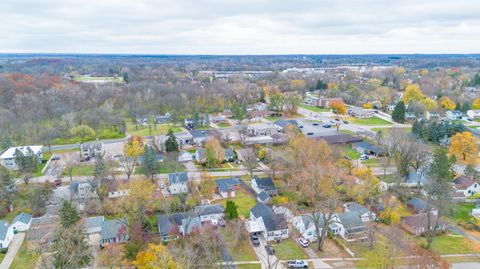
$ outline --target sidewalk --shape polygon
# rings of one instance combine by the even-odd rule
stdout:
[[[9,246],[8,250],[1,264],[0,265],[0,269],[8,269],[11,265],[19,250],[22,244],[26,234],[24,233],[19,233],[15,235],[12,241]]]

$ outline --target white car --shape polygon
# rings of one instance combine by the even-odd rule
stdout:
[[[365,160],[369,159],[369,156],[364,154],[362,155],[361,155],[359,159],[361,160]]]
[[[302,237],[303,238],[300,238],[298,239],[298,243],[304,248],[310,247],[309,246],[309,241]]]
[[[301,260],[295,260],[291,261],[288,261],[287,263],[287,267],[290,268],[308,268],[308,262]]]

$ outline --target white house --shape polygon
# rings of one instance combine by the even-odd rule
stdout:
[[[449,120],[457,120],[461,119],[463,115],[461,111],[457,110],[450,110],[446,112],[446,118]]]
[[[334,216],[329,226],[329,230],[334,234],[339,235],[347,242],[355,242],[362,241],[367,239],[367,229],[365,224],[362,220],[358,212],[351,211],[345,212]]]
[[[32,218],[32,215],[25,213],[20,213],[20,214],[16,216],[13,220],[11,225],[14,231],[23,232],[27,231],[30,227]]]
[[[257,205],[250,210],[250,219],[246,222],[247,230],[251,233],[258,233],[262,235],[267,241],[280,240],[285,239],[289,237],[289,232],[287,223],[285,218],[283,214],[277,214],[268,206],[263,203],[257,203]]]
[[[4,248],[8,248],[9,245],[13,238],[14,234],[13,227],[8,225],[9,224],[5,221],[0,220],[0,249]]]
[[[180,153],[178,157],[178,161],[181,162],[186,162],[193,161],[193,157],[191,153],[184,151]]]
[[[260,178],[256,176],[255,176],[251,182],[251,186],[255,191],[258,194],[264,192],[271,196],[279,195],[278,194],[278,190],[275,185],[271,177]]]
[[[464,176],[458,176],[454,181],[454,186],[457,191],[457,192],[461,192],[466,196],[464,197],[468,197],[480,192],[480,184],[469,178]]]
[[[225,208],[220,204],[213,204],[209,205],[205,205],[197,206],[195,207],[195,211],[198,215],[202,223],[205,222],[210,221],[212,224],[217,225],[219,220],[224,218],[224,214]]]
[[[232,178],[228,178],[220,179],[215,180],[216,188],[216,192],[223,198],[231,198],[235,197],[236,190],[238,187],[240,183],[238,179],[233,177]]]
[[[41,162],[43,156],[42,154],[43,146],[39,145],[31,145],[33,146],[12,147],[8,149],[0,155],[0,164],[1,164],[8,169],[13,170],[19,169],[18,168],[18,167],[15,160],[17,150],[21,152],[26,156],[31,156],[32,154],[36,156],[39,162]]]
[[[170,193],[173,194],[188,193],[188,176],[187,172],[178,172],[176,173],[172,173],[168,174],[169,188]]]
[[[317,234],[315,222],[318,221],[320,222],[320,227],[322,227],[324,222],[323,219],[322,215],[318,213],[314,214],[316,215],[310,214],[306,214],[294,217],[293,224],[295,228],[302,236],[304,238],[312,242],[316,240],[317,236]],[[319,230],[320,234],[322,232],[322,228],[320,228]]]
[[[468,118],[472,119],[476,119],[480,118],[480,110],[468,110],[466,114],[467,114]]]

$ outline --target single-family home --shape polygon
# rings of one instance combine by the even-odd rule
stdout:
[[[53,242],[55,233],[58,229],[59,225],[59,215],[48,215],[48,214],[41,217],[33,218],[31,222],[30,228],[27,234],[27,240],[33,242],[37,242],[41,245],[49,245]]]
[[[11,226],[12,226],[14,231],[20,232],[24,232],[28,230],[29,230],[31,223],[32,219],[32,215],[30,214],[25,213],[21,213],[15,217],[12,222]]]
[[[6,221],[0,220],[0,249],[7,248],[12,240],[14,235],[14,231],[12,226],[9,226],[7,222]]]
[[[200,147],[196,149],[195,154],[195,159],[197,163],[202,164],[206,163],[207,162],[206,153],[205,155],[206,151],[205,148],[201,147]]]
[[[251,182],[251,186],[256,193],[259,194],[262,192],[264,192],[271,196],[279,195],[278,194],[278,190],[275,185],[271,177],[268,177],[260,178],[256,176],[255,175]]]
[[[75,182],[71,183],[69,187],[72,199],[76,199],[83,200],[95,198],[98,196],[95,189],[94,188],[90,182],[82,181],[84,182]]]
[[[102,247],[107,244],[111,244],[122,243],[129,241],[129,235],[127,223],[125,219],[114,219],[112,220],[107,220],[103,221],[101,228],[101,232],[100,245]]]
[[[427,202],[421,198],[415,197],[413,198],[407,202],[407,208],[412,212],[416,214],[425,213],[427,212],[429,207]],[[431,212],[436,215],[438,212],[436,208],[431,205],[430,206],[430,212]]]
[[[364,109],[359,107],[356,107],[352,106],[347,109],[347,113],[351,116],[358,118],[371,118],[374,116],[373,112]]]
[[[268,203],[272,202],[271,196],[264,191],[260,192],[257,196],[257,202],[264,203]]]
[[[479,119],[480,117],[480,110],[468,110],[467,113],[468,118],[471,119]]]
[[[19,152],[25,156],[35,156],[38,162],[40,163],[43,157],[42,150],[43,150],[43,146],[39,145],[32,145],[30,146],[12,147],[3,152],[0,156],[0,164],[4,166],[6,168],[10,170],[17,170],[18,168],[16,161],[17,153]]]
[[[193,157],[192,154],[186,151],[180,151],[179,155],[178,156],[178,162],[188,162],[193,161]]]
[[[297,120],[292,119],[288,120],[284,119],[280,119],[274,122],[274,124],[281,128],[281,130],[285,131],[289,126],[298,127],[299,125],[297,121]]]
[[[235,197],[236,190],[239,188],[240,183],[239,179],[235,177],[230,177],[232,178],[217,179],[215,180],[216,188],[216,192],[223,198],[231,198]]]
[[[255,137],[246,137],[243,144],[247,146],[252,145],[271,145],[274,143],[274,139],[270,136],[257,136]]]
[[[80,155],[81,159],[84,159],[93,158],[97,156],[103,156],[105,153],[104,147],[104,143],[100,141],[92,141],[94,142],[90,142],[82,143],[80,146]]]
[[[365,224],[362,220],[361,216],[358,212],[352,211],[348,211],[335,216],[329,225],[329,229],[332,233],[340,235],[346,242],[356,242],[363,241],[367,239],[367,228]]]
[[[154,120],[156,124],[165,124],[170,123],[171,117],[169,113],[165,113],[164,115],[158,115],[154,117]]]
[[[209,130],[190,130],[190,134],[192,135],[193,139],[193,144],[200,146],[201,145],[208,140],[211,136],[211,131]]]
[[[219,115],[212,115],[210,118],[211,122],[216,123],[214,124],[224,123],[228,122],[228,121],[226,116],[222,114],[217,114]]]
[[[376,218],[376,213],[370,210],[369,210],[364,206],[356,202],[351,202],[343,205],[345,213],[346,212],[355,212],[359,214],[361,218],[362,222],[368,222],[371,220],[375,220]]]
[[[407,111],[405,114],[405,120],[410,121],[410,122],[415,120],[417,117],[415,113],[413,112]]]
[[[314,213],[312,214],[306,214],[294,217],[293,222],[293,224],[295,228],[302,236],[304,238],[312,242],[316,241],[317,235],[316,226],[316,222],[319,222],[319,227],[323,227],[324,221],[322,214],[318,213]],[[320,233],[322,232],[322,228],[320,228]]]
[[[203,205],[197,206],[194,208],[194,212],[199,216],[201,223],[208,222],[208,221],[215,225],[217,225],[219,220],[223,219],[225,210],[224,206],[220,204],[211,204],[207,205]]]
[[[185,118],[184,121],[184,126],[188,129],[192,129],[197,128],[200,126],[208,125],[208,124],[210,121],[210,117],[207,115],[204,116],[199,118],[196,124],[199,126],[195,126],[195,120],[192,118]]]
[[[271,124],[259,124],[249,125],[247,128],[247,135],[253,137],[266,136],[270,136],[274,134],[279,132],[281,129],[280,127],[274,124],[270,123]]]
[[[438,225],[436,225],[438,217],[436,214],[430,214],[430,225],[427,224],[429,223],[427,214],[423,214],[418,214],[410,216],[405,216],[401,218],[400,226],[415,236],[419,236],[423,234],[430,229],[430,230],[434,230],[440,233],[444,231],[448,228],[448,223],[438,219]]]
[[[425,118],[428,120],[439,119],[440,117],[440,113],[437,111],[427,111],[425,115]]]
[[[323,140],[329,144],[330,145],[344,145],[351,144],[363,141],[363,139],[359,137],[344,133],[335,131],[333,132],[327,132],[323,134],[320,134],[315,137],[316,140]]]
[[[126,196],[128,195],[130,191],[129,182],[128,180],[110,180],[107,185],[108,189],[108,198],[112,199]]]
[[[446,118],[449,120],[458,120],[462,119],[463,113],[461,111],[457,110],[450,110],[446,112]]]
[[[358,142],[353,144],[352,147],[355,150],[359,153],[362,154],[377,156],[381,156],[385,154],[385,150],[367,141],[361,141],[363,142]]]
[[[148,125],[150,121],[150,115],[136,115],[135,119],[135,123],[138,125]]]
[[[101,233],[102,229],[102,225],[105,220],[104,216],[93,216],[95,217],[84,218],[83,221],[83,226],[86,234],[88,234],[88,235]]]
[[[175,172],[177,173],[172,173],[168,174],[169,188],[168,186],[169,191],[171,194],[175,194],[188,193],[188,173],[186,172]]]
[[[180,146],[181,145],[193,144],[193,137],[191,133],[186,131],[177,133],[174,134]]]
[[[182,212],[169,215],[166,214],[157,216],[157,222],[158,228],[160,235],[161,240],[165,242],[175,237],[180,235],[185,236],[190,234],[195,231],[199,230],[202,226],[200,219],[197,215],[191,212]]]
[[[475,194],[480,192],[480,184],[479,184],[472,179],[462,175],[455,178],[454,182],[454,188],[455,188],[457,192],[461,192],[466,196],[464,197],[468,197]]]
[[[267,241],[271,241],[275,240],[277,241],[285,239],[289,237],[289,231],[288,227],[287,222],[283,214],[277,214],[267,205],[263,203],[257,203],[257,205],[250,210],[250,218],[247,222],[247,230],[251,233],[260,233]]]

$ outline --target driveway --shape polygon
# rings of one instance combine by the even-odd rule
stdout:
[[[24,239],[26,234],[24,233],[19,233],[15,235],[12,241],[9,246],[8,250],[1,264],[0,265],[0,269],[8,269],[12,263],[20,248]]]
[[[268,255],[265,249],[265,245],[267,244],[265,239],[260,236],[259,235],[260,246],[256,247],[254,247],[255,252],[257,256],[261,262],[262,269],[283,269],[284,267],[279,261],[275,255]]]

